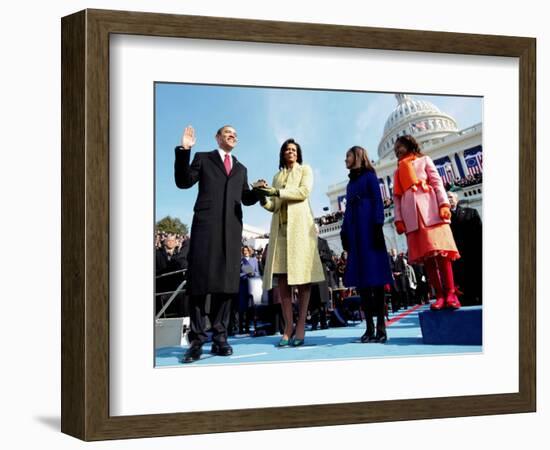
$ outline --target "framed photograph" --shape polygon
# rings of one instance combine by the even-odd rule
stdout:
[[[62,19],[62,431],[85,441],[526,412],[536,409],[536,196],[535,39],[528,38],[85,9]],[[466,233],[455,228],[464,217],[470,218]],[[415,199],[412,220],[407,204]]]

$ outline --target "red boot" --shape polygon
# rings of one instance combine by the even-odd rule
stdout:
[[[447,258],[442,256],[438,256],[438,261],[437,261],[445,289],[446,294],[445,299],[445,307],[451,309],[459,309],[461,305],[456,295],[451,261]]]
[[[428,280],[435,291],[436,295],[436,301],[430,305],[430,309],[435,310],[441,310],[445,305],[445,299],[441,282],[440,276],[435,258],[432,257],[425,260],[425,266],[426,272],[428,276]]]
[[[446,308],[455,309],[459,309],[461,306],[459,300],[454,292],[447,292],[447,294],[445,300],[445,306]]]
[[[435,310],[440,310],[444,308],[446,303],[446,299],[441,292],[441,295],[436,294],[436,301],[430,305],[430,309]]]

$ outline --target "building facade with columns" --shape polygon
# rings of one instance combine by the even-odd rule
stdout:
[[[407,251],[406,239],[404,235],[397,235],[393,224],[394,216],[392,201],[393,193],[393,178],[397,163],[393,148],[397,138],[407,134],[414,136],[421,146],[421,151],[432,158],[446,186],[455,192],[463,205],[476,208],[482,217],[482,171],[483,165],[482,122],[464,129],[459,129],[455,119],[437,108],[433,103],[404,94],[396,94],[397,105],[386,121],[378,149],[379,160],[373,164],[378,177],[382,198],[386,202],[384,232],[387,248],[395,248],[399,251]],[[327,194],[332,212],[345,210],[346,180],[328,187]],[[341,221],[320,226],[320,235],[328,241],[332,250],[339,254],[342,250],[340,238]]]

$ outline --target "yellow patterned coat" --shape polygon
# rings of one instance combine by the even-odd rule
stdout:
[[[279,230],[280,212],[282,203],[287,203],[287,273],[289,285],[297,285],[325,281],[324,273],[318,251],[317,238],[313,215],[309,201],[309,197],[313,186],[313,174],[310,166],[296,163],[286,177],[285,169],[279,171],[273,178],[272,186],[279,189],[280,197],[267,197],[267,203],[262,206],[273,214],[270,231],[270,238],[263,280],[264,289],[271,289],[273,285],[273,265]]]

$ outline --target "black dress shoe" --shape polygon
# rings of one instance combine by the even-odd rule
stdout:
[[[361,336],[360,341],[362,343],[369,343],[376,342],[375,336],[372,334],[366,332]]]
[[[185,363],[190,363],[199,360],[202,353],[202,346],[192,345],[186,352],[184,356],[183,361]]]
[[[227,343],[220,343],[222,344],[213,343],[211,349],[211,353],[220,356],[229,356],[233,354],[233,350],[231,346]]]

